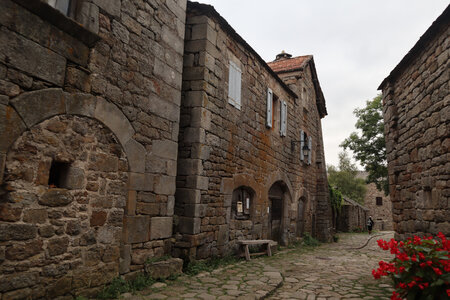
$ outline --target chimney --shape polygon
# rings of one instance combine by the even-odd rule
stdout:
[[[287,53],[283,50],[282,51],[280,54],[276,55],[276,57],[275,61],[281,60],[288,59],[292,57],[292,55]]]

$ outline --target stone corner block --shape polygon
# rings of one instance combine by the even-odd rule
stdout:
[[[102,98],[98,97],[94,116],[112,130],[119,140],[123,146],[131,139],[135,132],[132,126],[128,120],[119,108],[115,105],[107,101]]]
[[[175,194],[176,188],[176,177],[174,176],[164,176],[163,175],[155,177],[154,182],[154,192],[157,194],[170,196]]]
[[[201,195],[200,190],[194,189],[177,188],[175,197],[177,203],[192,204],[199,204],[201,200]]]
[[[154,140],[152,144],[152,153],[157,156],[163,158],[175,160],[177,159],[178,147],[178,143],[175,142],[170,140]]]
[[[178,225],[180,234],[181,233],[192,234],[196,234],[200,233],[201,219],[202,218],[183,217],[179,217],[179,225]]]
[[[11,104],[17,111],[29,128],[38,123],[53,116],[66,113],[66,100],[68,95],[58,88],[47,89],[25,93],[11,100]]]
[[[126,243],[139,243],[146,242],[150,240],[150,216],[125,216],[124,218],[123,241]]]
[[[128,183],[128,187],[130,190],[143,191],[153,191],[154,180],[154,176],[149,174],[144,173],[140,173],[130,172],[129,175]]]
[[[145,147],[133,139],[131,139],[124,145],[124,149],[128,160],[130,173],[131,172],[138,172],[142,173],[145,172],[145,157],[146,151]]]
[[[172,235],[173,217],[152,217],[150,223],[150,238],[151,240],[167,238],[171,237]]]

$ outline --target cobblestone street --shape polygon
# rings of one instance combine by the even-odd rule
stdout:
[[[324,244],[311,250],[298,248],[284,250],[271,257],[260,257],[247,262],[245,261],[216,270],[211,273],[202,273],[192,277],[183,275],[175,281],[166,283],[157,283],[150,289],[142,292],[138,295],[124,294],[122,299],[269,299],[389,299],[392,289],[387,280],[374,280],[370,271],[377,266],[379,260],[390,260],[390,254],[378,248],[376,241],[381,238],[386,239],[392,238],[393,234],[389,232],[376,233],[377,237],[372,238],[366,246],[361,248],[368,240],[368,234],[341,234],[338,243]]]

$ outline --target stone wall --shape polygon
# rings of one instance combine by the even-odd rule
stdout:
[[[343,232],[359,232],[367,230],[368,210],[364,209],[360,206],[349,203],[345,203],[342,207],[337,219],[337,230]]]
[[[117,275],[143,270],[146,258],[171,253],[178,134],[179,124],[186,1],[164,0],[141,1],[135,0],[79,1],[76,13],[70,19],[41,1],[0,0],[0,271],[0,298],[5,299],[25,297],[54,299],[62,295],[94,295],[101,285]]]
[[[392,204],[389,195],[387,197],[384,193],[384,191],[379,191],[374,183],[366,184],[366,193],[364,201],[364,205],[369,209],[368,215],[372,216],[374,223],[374,230],[393,230],[392,213]],[[377,201],[381,201],[381,205],[377,202]],[[377,198],[381,198],[381,200],[377,200]]]
[[[309,232],[315,228],[313,220],[319,209],[329,209],[326,189],[320,194],[318,186],[321,180],[326,180],[323,159],[323,148],[320,129],[320,119],[316,108],[314,91],[308,87],[309,98],[301,99],[279,79],[252,49],[225,24],[220,16],[208,6],[189,3],[186,24],[186,33],[178,166],[175,214],[177,255],[196,259],[225,254],[236,249],[236,241],[242,239],[271,238],[286,243],[301,233],[297,228],[304,228]],[[228,103],[228,83],[230,60],[242,70],[241,109]],[[314,139],[312,165],[300,160],[299,144],[291,142],[300,140],[300,131],[302,127],[311,132]],[[237,206],[233,198],[240,187],[244,187],[250,196],[248,215],[236,217]],[[274,107],[274,125],[272,129],[266,127],[266,103],[268,87],[278,98]],[[280,135],[279,103],[283,100],[287,102],[288,112],[286,137]],[[271,222],[272,210],[276,206],[268,199],[276,194],[282,202],[279,223]],[[303,201],[302,224],[298,225],[299,201]],[[275,237],[274,225],[281,231]],[[328,206],[324,208],[320,206],[325,202]],[[323,203],[317,199],[324,196]],[[328,235],[324,229],[322,237]],[[304,114],[305,108],[310,116]]]
[[[416,234],[435,233],[441,232],[450,237],[450,211],[449,207],[450,185],[450,173],[449,150],[450,143],[449,130],[450,105],[449,78],[450,28],[449,24],[450,8],[446,10],[430,28],[391,74],[380,86],[383,90],[383,104],[390,191],[393,208],[393,219],[396,238],[403,239]]]

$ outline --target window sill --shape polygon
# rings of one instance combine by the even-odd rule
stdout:
[[[52,24],[56,27],[82,42],[89,47],[92,47],[100,38],[97,34],[87,29],[77,22],[58,11],[47,4],[39,0],[12,0],[16,3],[40,17],[44,20]]]

